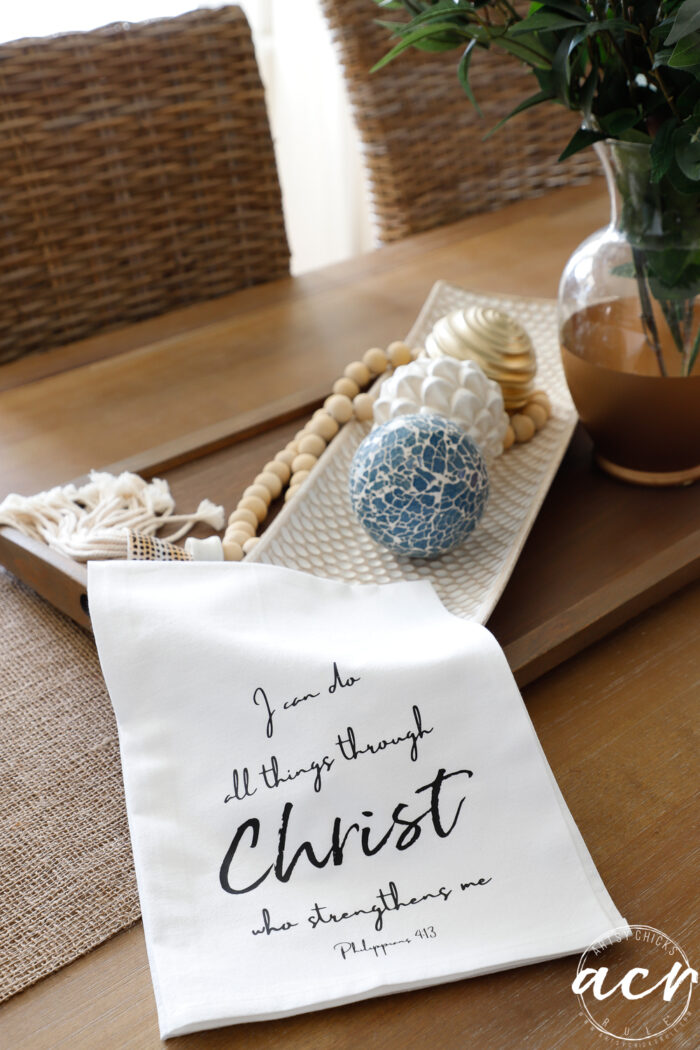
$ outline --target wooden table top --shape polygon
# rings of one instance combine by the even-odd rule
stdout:
[[[606,220],[606,204],[600,185],[567,190],[423,235],[314,274],[263,286],[4,367],[0,374],[0,498],[9,490],[31,492],[241,413],[258,412],[275,399],[314,400],[350,359],[371,345],[384,344],[406,333],[435,279],[442,278],[475,290],[554,296],[559,272],[576,243]],[[612,898],[630,922],[655,926],[679,942],[697,968],[700,945],[693,914],[691,817],[696,759],[691,736],[700,685],[699,617],[700,586],[693,583],[528,686],[524,696],[548,760]],[[348,1050],[362,1043],[382,1050],[479,1047],[485,1050],[599,1048],[611,1041],[585,1026],[570,988],[577,961],[571,958],[279,1021],[202,1033],[173,1040],[173,1047]],[[141,924],[0,1006],[0,1048],[36,1050],[71,1046],[71,1050],[151,1050],[160,1044]],[[546,535],[529,559],[528,573],[504,599],[509,603],[547,603]],[[290,425],[247,442],[236,457],[236,485],[243,481],[263,451],[283,440]],[[575,521],[554,503],[549,542],[562,544]],[[662,1045],[674,1048],[698,1046],[698,1029],[694,1017]],[[629,521],[619,537],[619,560],[624,560]],[[649,518],[648,496],[636,508]],[[537,557],[546,587],[537,585]],[[509,611],[497,610],[507,628]],[[559,519],[565,535],[555,538]]]

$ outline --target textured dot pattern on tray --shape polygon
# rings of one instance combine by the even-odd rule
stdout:
[[[472,305],[494,306],[517,316],[530,334],[536,351],[538,368],[535,384],[549,393],[553,409],[551,418],[529,443],[512,448],[494,461],[490,469],[491,493],[482,522],[461,547],[436,559],[425,561],[397,556],[376,544],[360,526],[352,511],[348,493],[349,468],[357,446],[371,426],[352,421],[328,447],[297,496],[287,504],[250,554],[249,560],[275,564],[329,578],[361,583],[384,583],[402,580],[429,579],[448,611],[471,621],[486,622],[507,582],[564,453],[576,423],[576,413],[564,380],[557,335],[556,303],[548,300],[473,294],[440,281],[433,288],[407,340],[412,347],[422,345],[437,319],[455,309]]]

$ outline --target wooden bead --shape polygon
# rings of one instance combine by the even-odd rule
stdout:
[[[536,430],[540,430],[546,423],[548,416],[547,412],[543,405],[536,402],[529,402],[522,410],[522,414],[530,417],[535,425]]]
[[[308,477],[311,471],[307,469],[300,469],[293,474],[290,483],[290,487],[297,487],[303,483]]]
[[[284,449],[276,454],[275,461],[283,463],[291,469],[291,464],[297,453],[297,450]]]
[[[253,527],[257,527],[258,521],[257,517],[252,511],[239,506],[228,518],[228,524],[231,525],[235,523],[241,522],[250,524]]]
[[[299,453],[308,453],[317,457],[320,457],[326,447],[326,443],[323,438],[316,434],[307,434],[299,444]]]
[[[298,492],[300,488],[300,484],[292,487],[288,488],[285,494],[285,502],[290,501]]]
[[[536,403],[542,406],[547,411],[547,416],[551,415],[551,404],[548,394],[543,390],[535,390],[528,400],[528,404]]]
[[[335,419],[326,413],[320,415],[312,421],[309,427],[309,431],[314,434],[318,435],[328,442],[332,439],[339,430],[339,426]],[[293,456],[289,466],[293,461]]]
[[[389,345],[386,352],[389,360],[393,367],[397,367],[408,363],[412,361],[413,355],[410,348],[403,341],[395,341]]]
[[[373,374],[377,375],[381,374],[387,369],[388,365],[387,357],[383,350],[379,348],[371,348],[364,353],[362,361]]]
[[[305,471],[310,472],[317,463],[317,458],[309,453],[300,453],[293,462],[292,467],[292,481],[299,471]]]
[[[229,522],[226,531],[227,534],[234,531],[246,536],[251,536],[256,533],[258,525],[257,518],[254,524],[253,524],[248,521],[234,520]]]
[[[244,555],[240,544],[234,541],[224,539],[222,546],[223,546],[224,558],[227,561],[241,561]]]
[[[358,384],[359,387],[365,387],[369,382],[371,377],[369,368],[362,361],[356,361],[349,364],[344,371],[344,376],[351,379]]]
[[[259,537],[251,537],[244,543],[242,548],[245,555],[246,554],[250,553],[255,546],[259,541]]]
[[[294,455],[298,454],[298,442],[296,438],[286,444],[285,451],[291,451]]]
[[[271,502],[271,491],[266,487],[259,484],[252,484],[243,491],[243,499],[251,496],[260,498],[264,502],[266,506]]]
[[[282,481],[276,472],[263,471],[255,477],[253,484],[263,486],[270,492],[273,499],[279,496],[282,490]]]
[[[290,465],[281,460],[273,460],[265,464],[263,468],[263,473],[274,473],[279,479],[282,485],[286,484],[289,479],[291,473],[291,469]]]
[[[256,495],[251,495],[243,498],[239,503],[239,507],[243,509],[250,509],[255,515],[259,523],[265,519],[267,513],[267,504]]]
[[[293,441],[298,448],[299,443],[304,436],[307,432],[304,426],[302,429],[298,430],[294,436]]]
[[[517,443],[523,443],[528,442],[535,435],[535,425],[532,419],[525,415],[518,413],[511,417],[511,424]]]
[[[353,413],[352,401],[346,396],[338,394],[334,394],[327,398],[324,403],[324,407],[329,414],[333,418],[340,424],[347,422],[352,417]]]
[[[224,542],[236,543],[242,547],[254,534],[234,528],[231,529],[227,529],[224,538]]]
[[[373,411],[374,399],[369,393],[360,393],[354,400],[353,404],[355,416],[359,421],[366,421],[373,418]]]
[[[504,452],[511,448],[515,441],[515,434],[512,426],[508,425],[503,441]]]
[[[334,382],[332,389],[333,393],[343,395],[353,399],[359,392],[360,388],[357,382],[345,376],[343,376]]]

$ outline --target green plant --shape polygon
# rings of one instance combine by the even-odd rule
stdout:
[[[637,282],[646,334],[663,369],[659,338],[650,305],[651,298],[658,300],[676,346],[683,355],[683,370],[687,375],[698,357],[700,334],[693,339],[693,301],[700,293],[700,0],[548,0],[532,3],[523,15],[507,0],[374,0],[383,9],[408,11],[409,20],[380,22],[397,42],[374,68],[379,69],[410,48],[433,51],[461,50],[456,74],[470,102],[479,109],[470,81],[470,70],[480,51],[497,48],[530,67],[538,88],[487,133],[491,134],[509,119],[531,107],[551,101],[581,113],[582,124],[561,154],[560,159],[605,138],[649,146],[644,178],[619,174],[618,183],[624,206],[622,223],[633,249],[634,265],[630,274]],[[677,235],[673,248],[660,241],[660,233]]]

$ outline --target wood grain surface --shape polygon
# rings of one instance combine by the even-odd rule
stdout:
[[[0,498],[9,487],[26,493],[72,479],[93,467],[165,475],[182,510],[209,496],[230,508],[264,463],[292,435],[347,362],[375,342],[384,343],[407,331],[436,276],[489,290],[554,295],[561,265],[578,241],[605,218],[606,203],[597,185],[566,191],[440,229],[301,278],[277,281],[0,368],[0,441],[11,453],[0,460]],[[508,587],[490,621],[521,684],[530,680],[700,574],[700,487],[657,493],[622,485],[591,469],[590,444],[580,430],[564,461]],[[85,570],[39,546],[0,529],[0,562],[86,627]]]
[[[700,956],[692,888],[693,806],[698,757],[692,741],[700,685],[700,586],[689,585],[612,634],[616,615],[633,616],[641,600],[663,598],[665,586],[681,587],[700,554],[698,489],[661,493],[628,490],[591,470],[586,438],[576,438],[490,625],[515,661],[541,677],[525,691],[526,701],[552,769],[614,901],[629,921],[655,925],[680,942],[697,968]],[[601,190],[596,186],[568,190],[414,238],[316,274],[263,286],[7,366],[0,373],[0,497],[12,489],[28,493],[84,473],[94,466],[123,460],[205,430],[214,438],[230,419],[257,418],[271,400],[312,401],[349,360],[373,344],[384,344],[407,331],[435,278],[480,290],[553,296],[561,267],[576,244],[607,217]],[[570,989],[576,960],[562,960],[270,1023],[240,1026],[172,1040],[172,1047],[308,1050],[475,1048],[479,1050],[598,1050],[612,1042],[585,1027]],[[4,1050],[150,1050],[161,1045],[140,924],[0,1007],[0,1048]],[[179,503],[213,493],[230,507],[249,478],[298,425],[291,420],[230,447],[213,447],[203,462],[173,459],[166,473]],[[562,595],[567,602],[569,638],[596,643],[545,675],[548,651],[562,661],[575,650],[560,632]],[[675,1050],[700,1046],[700,1033],[692,1013],[689,1023],[662,1044]],[[591,553],[602,570],[597,585],[589,581]],[[626,599],[610,607],[611,587]]]
[[[700,610],[700,585],[694,584],[531,685],[524,694],[532,720],[559,785],[611,896],[629,922],[653,925],[679,942],[696,968],[700,959],[700,941],[695,914],[693,828],[698,754],[693,742],[700,682],[700,650],[696,642]],[[168,1040],[174,1050],[353,1050],[360,1046],[381,1050],[604,1050],[615,1043],[585,1026],[571,988],[577,960],[573,957],[273,1022],[247,1024]],[[141,924],[6,1003],[0,1010],[0,1047],[16,1050],[154,1050],[161,1045]],[[692,1012],[688,1022],[661,1045],[667,1050],[695,1050],[700,1040],[697,1016]]]

